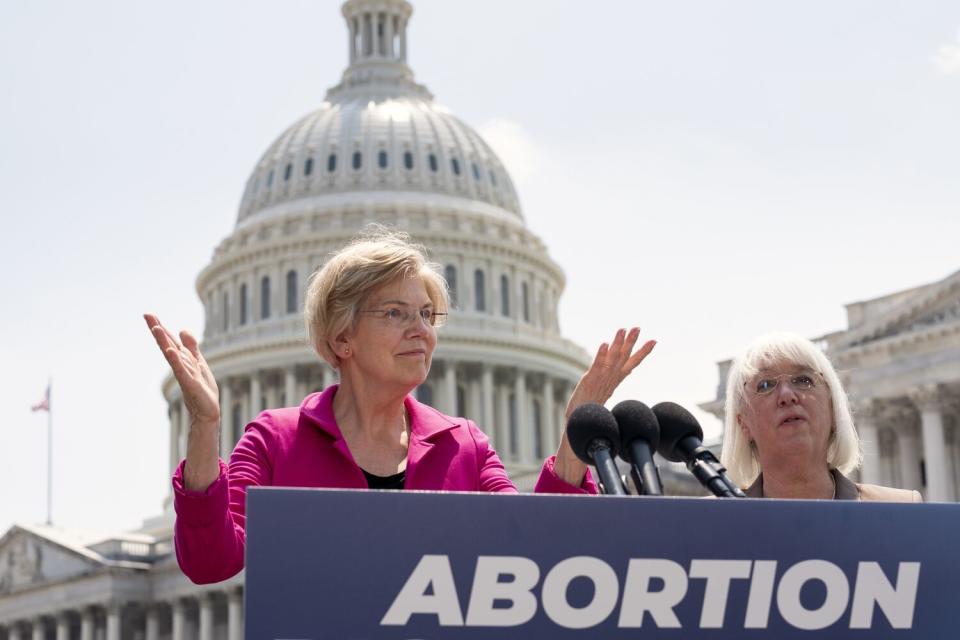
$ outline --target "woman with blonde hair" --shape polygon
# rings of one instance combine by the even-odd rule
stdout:
[[[836,371],[824,352],[805,337],[788,333],[773,333],[759,337],[731,367],[727,379],[725,429],[721,460],[733,480],[743,486],[748,497],[872,500],[918,502],[922,500],[918,492],[851,482],[846,476],[861,465],[862,452],[848,400]]]
[[[220,411],[217,383],[189,331],[174,337],[153,315],[145,315],[146,322],[179,383],[191,421],[186,455],[173,478],[176,513],[175,542],[178,561],[185,574],[199,584],[227,579],[242,569],[245,540],[245,492],[250,485],[517,492],[486,436],[470,419],[447,416],[415,399],[410,393],[426,380],[437,341],[437,331],[450,309],[447,286],[436,265],[427,262],[422,247],[411,244],[404,234],[379,230],[363,235],[333,256],[310,280],[305,301],[305,322],[310,343],[319,356],[340,372],[340,383],[306,397],[298,407],[266,410],[248,424],[228,463],[218,458]],[[634,352],[640,330],[619,331],[611,344],[602,344],[594,361],[573,392],[567,412],[586,402],[605,402],[619,384],[654,348],[651,340]],[[596,493],[596,485],[563,438],[557,454],[545,460],[535,491],[552,493]]]

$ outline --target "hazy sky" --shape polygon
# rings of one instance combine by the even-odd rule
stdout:
[[[637,324],[660,345],[613,399],[672,400],[691,407],[716,395],[716,361],[735,355],[754,335],[785,329],[812,336],[845,328],[844,304],[943,278],[960,268],[960,4],[955,2],[831,1],[674,2],[523,0],[417,0],[409,34],[410,64],[438,100],[488,137],[514,175],[526,220],[568,275],[560,312],[563,333],[591,351],[620,325]],[[139,316],[150,309],[172,326],[202,330],[202,312],[193,283],[218,242],[231,232],[245,179],[264,150],[290,123],[319,105],[346,65],[346,29],[336,0],[264,2],[15,1],[0,3],[0,123],[1,299],[0,398],[8,413],[0,428],[0,534],[14,521],[41,522],[45,515],[46,420],[30,410],[53,375],[55,423],[54,518],[59,524],[89,528],[131,528],[160,511],[168,490],[166,409],[159,387],[166,368]],[[717,433],[717,421],[700,412],[706,430]]]

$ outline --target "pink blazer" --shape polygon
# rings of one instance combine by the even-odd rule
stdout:
[[[220,460],[220,476],[203,492],[186,491],[183,482],[183,461],[174,473],[175,547],[180,568],[195,583],[202,584],[226,580],[243,569],[245,537],[245,495],[248,486],[278,486],[368,489],[366,478],[350,452],[335,421],[332,404],[338,385],[333,385],[324,391],[307,396],[299,407],[264,411],[251,422],[231,455],[229,465]],[[518,493],[485,435],[472,421],[447,416],[407,395],[404,403],[411,419],[405,489]],[[598,493],[589,471],[580,488],[566,483],[553,472],[554,457],[546,459],[534,491],[544,493]]]

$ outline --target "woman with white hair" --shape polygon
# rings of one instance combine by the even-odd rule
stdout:
[[[727,379],[725,430],[721,459],[733,480],[743,486],[748,497],[869,500],[908,502],[922,502],[919,492],[851,482],[846,475],[860,466],[862,451],[847,398],[836,371],[824,353],[808,339],[791,333],[773,333],[758,338],[731,366]]]
[[[410,393],[426,380],[437,341],[437,330],[449,311],[448,288],[436,265],[427,262],[422,247],[411,244],[405,235],[375,228],[331,257],[310,281],[305,300],[305,321],[310,343],[321,358],[339,371],[340,383],[306,397],[298,407],[265,410],[249,424],[227,463],[218,458],[220,411],[217,383],[193,336],[184,330],[177,339],[151,314],[144,318],[178,381],[190,419],[186,458],[174,474],[175,546],[181,570],[197,584],[225,580],[242,569],[245,543],[245,494],[248,486],[266,485],[303,487],[407,489],[517,493],[487,437],[471,420],[447,416],[417,401]],[[602,344],[592,365],[575,388],[566,411],[588,402],[604,403],[623,380],[655,346],[650,340],[634,352],[640,330],[619,331],[611,345]],[[564,437],[556,455],[545,460],[535,491],[551,493],[598,492],[585,466],[575,455]]]

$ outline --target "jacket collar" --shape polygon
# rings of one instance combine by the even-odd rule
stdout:
[[[404,400],[405,407],[410,418],[411,441],[429,442],[440,434],[459,426],[462,421],[447,416],[427,405],[419,402],[409,393]],[[336,440],[343,440],[342,432],[337,424],[333,409],[333,400],[340,385],[334,383],[321,392],[308,395],[300,405],[301,414],[321,430]]]
[[[835,468],[829,469],[835,481],[835,500],[860,500],[860,495],[858,487]],[[746,496],[752,498],[763,498],[762,483],[762,472],[757,478],[745,491]]]

